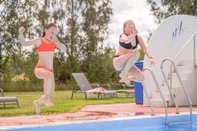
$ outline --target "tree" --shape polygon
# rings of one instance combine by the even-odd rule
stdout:
[[[195,0],[161,0],[161,5],[156,3],[154,0],[147,0],[147,3],[150,4],[152,14],[155,16],[155,21],[157,24],[162,23],[160,22],[170,16],[180,14],[186,14],[190,15],[197,16],[197,9],[196,11],[197,5],[197,1]]]
[[[69,72],[74,72],[79,71],[79,69],[89,75],[91,74],[91,75],[90,79],[102,77],[103,76],[98,77],[97,71],[96,70],[106,61],[103,61],[102,57],[97,57],[99,56],[106,53],[105,50],[104,41],[107,37],[110,32],[109,28],[108,30],[108,25],[110,18],[112,14],[112,10],[110,7],[111,1],[109,0],[83,0],[79,1],[75,0],[68,0],[67,3],[67,14],[68,18],[67,21],[68,31],[69,33],[66,38],[67,38],[69,44],[69,50],[68,55],[69,67],[66,69],[70,69]]]
[[[1,68],[4,72],[3,79],[6,82],[11,81],[14,76],[23,74],[24,79],[21,80],[28,80],[28,82],[34,84],[38,82],[33,73],[34,66],[36,65],[38,56],[37,55],[35,47],[23,49],[18,40],[18,28],[23,25],[26,29],[24,34],[27,39],[30,39],[42,36],[43,28],[47,22],[55,22],[59,28],[59,34],[57,36],[62,43],[66,43],[68,49],[66,54],[56,51],[54,61],[55,74],[56,82],[66,83],[67,81],[72,80],[70,76],[72,72],[78,72],[82,71],[85,73],[92,74],[91,80],[106,80],[108,79],[103,79],[103,74],[108,73],[110,68],[114,68],[111,64],[113,57],[110,52],[114,49],[106,48],[104,41],[111,31],[108,28],[108,23],[113,10],[110,8],[111,0],[83,0],[79,1],[75,0],[55,0],[57,1],[47,0],[40,1],[34,0],[21,0],[17,3],[16,8],[10,7],[14,5],[15,0],[11,0],[12,4],[8,5],[5,1],[0,0],[0,4],[6,8],[1,19],[0,33],[1,31],[1,47],[0,45],[1,53],[0,58],[2,62]],[[102,65],[110,65],[107,69]],[[109,63],[105,63],[107,59]],[[102,75],[98,76],[98,72]]]

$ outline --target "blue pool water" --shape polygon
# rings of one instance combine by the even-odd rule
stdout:
[[[193,117],[193,123],[191,124],[185,124],[173,125],[165,126],[165,117],[161,116],[155,116],[143,118],[126,118],[109,120],[82,122],[75,123],[69,124],[63,124],[47,126],[31,127],[10,129],[2,130],[5,131],[197,131],[197,114],[193,114],[192,119]],[[175,115],[173,116],[169,116],[168,120],[170,123],[173,122],[186,122],[190,120],[190,119],[189,115]]]

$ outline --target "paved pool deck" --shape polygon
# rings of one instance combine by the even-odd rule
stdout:
[[[98,120],[119,119],[130,117],[136,118],[139,117],[146,117],[151,116],[152,112],[150,107],[136,104],[137,103],[129,103],[127,104],[116,104],[96,105],[89,105],[83,108],[79,111],[75,113],[62,113],[50,115],[35,115],[27,116],[7,117],[1,117],[0,120],[0,130],[8,129],[12,129],[18,127],[23,127],[47,125],[51,125],[61,123],[69,123],[86,122]],[[165,108],[160,108],[154,107],[154,116],[158,116],[165,115]],[[190,108],[188,107],[179,107],[179,110],[178,110],[180,114],[185,113],[190,113]],[[174,107],[169,107],[168,110],[169,115],[172,114],[176,114],[176,108]],[[193,113],[197,111],[197,105],[192,108]]]

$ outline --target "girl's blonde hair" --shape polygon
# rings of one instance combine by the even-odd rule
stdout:
[[[135,23],[131,20],[126,20],[123,24],[123,34],[124,32],[124,28],[126,28],[127,24],[130,23]]]

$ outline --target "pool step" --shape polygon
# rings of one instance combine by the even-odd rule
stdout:
[[[151,99],[160,99],[161,98],[162,100],[160,93],[154,92],[155,93],[151,93]],[[171,97],[169,93],[165,94],[163,94],[163,95],[165,99],[165,100],[169,101]]]
[[[180,61],[178,66],[187,66],[185,65],[193,66],[194,64],[194,60],[182,60]],[[197,60],[195,62],[197,65]]]
[[[180,65],[182,66],[177,66],[177,69],[180,74],[183,73],[191,72],[193,70],[194,66],[192,65]]]
[[[159,99],[150,99],[151,103],[153,107],[165,107],[163,102],[161,98],[157,98]],[[147,99],[144,99],[143,104],[145,106],[150,106]]]
[[[177,103],[179,103],[179,106],[182,106],[186,103],[183,103],[183,99],[187,99],[183,91],[182,86],[178,78],[177,74],[173,71],[173,73],[167,75],[167,80],[170,87],[170,89],[172,84],[172,90],[171,90],[174,96]],[[177,67],[178,73],[179,74],[183,84],[185,85],[185,84],[188,80],[192,74],[193,72],[194,66],[192,65],[193,61],[181,61]],[[150,92],[149,95],[150,95],[149,97],[151,102],[154,107],[164,107],[164,103],[157,88],[156,89],[154,92]],[[165,81],[164,79],[160,86],[159,84],[162,93],[164,97],[165,101],[167,101],[168,106],[175,106],[174,102],[170,94],[169,90]],[[142,104],[146,106],[149,105],[148,101],[146,98],[142,101],[145,102]],[[170,80],[171,79],[173,80]]]

